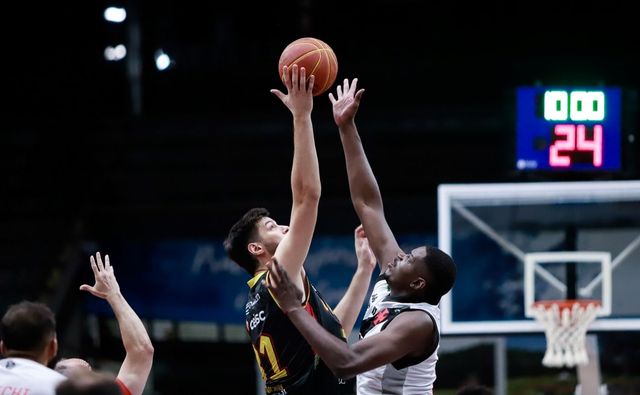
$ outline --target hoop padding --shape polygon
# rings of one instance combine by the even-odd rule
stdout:
[[[556,367],[582,365],[589,363],[586,348],[586,337],[587,327],[595,318],[600,306],[600,302],[596,300],[548,300],[535,302],[532,307],[535,319],[544,326],[547,343],[547,348],[542,363],[548,367]]]

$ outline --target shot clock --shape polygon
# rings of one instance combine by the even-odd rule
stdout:
[[[605,171],[614,172],[622,170],[622,92],[620,88],[612,87],[536,87],[519,87],[516,92],[517,103],[516,114],[516,166],[518,170],[563,171]]]

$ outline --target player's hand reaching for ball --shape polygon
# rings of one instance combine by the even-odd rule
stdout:
[[[99,252],[97,252],[95,256],[90,257],[91,268],[93,272],[95,280],[95,284],[91,286],[84,284],[80,286],[80,290],[86,291],[99,298],[106,299],[116,296],[120,293],[119,285],[115,277],[113,268],[110,264],[109,255],[105,256],[104,264]]]
[[[313,106],[313,97],[312,93],[315,78],[312,74],[307,81],[306,74],[306,69],[303,67],[299,69],[295,63],[290,69],[285,65],[283,69],[284,77],[284,83],[287,88],[288,93],[286,95],[278,89],[272,89],[271,92],[279,98],[290,110],[294,117],[310,116]]]
[[[333,106],[333,110],[334,120],[339,128],[353,122],[360,104],[361,98],[365,89],[361,89],[356,92],[358,79],[354,78],[350,84],[348,79],[344,79],[343,85],[337,85],[337,99],[330,92],[329,98]]]
[[[276,299],[281,310],[286,314],[298,308],[302,308],[301,301],[303,296],[301,292],[289,278],[285,270],[284,271],[275,258],[266,264],[269,272],[265,285]]]

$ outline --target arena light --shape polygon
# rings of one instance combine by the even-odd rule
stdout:
[[[119,23],[123,22],[126,18],[127,14],[126,15],[126,10],[123,8],[113,7],[109,7],[105,9],[104,14],[104,19],[107,21],[115,23]]]
[[[173,61],[162,49],[160,49],[155,52],[155,63],[158,70],[163,71],[167,69],[172,65]]]
[[[115,47],[111,46],[106,47],[104,51],[104,56],[106,60],[111,61],[117,61],[121,60],[125,58],[127,53],[126,47],[122,44],[120,44],[116,46]]]

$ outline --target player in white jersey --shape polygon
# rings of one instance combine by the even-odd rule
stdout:
[[[351,83],[345,78],[343,86],[337,86],[337,100],[330,94],[335,122],[339,129],[345,157],[352,201],[380,267],[381,277],[375,288],[361,329],[362,339],[351,346],[337,342],[315,322],[306,317],[287,275],[275,260],[268,266],[272,274],[267,285],[278,300],[281,307],[312,347],[338,377],[349,377],[358,374],[358,395],[381,394],[432,394],[439,341],[439,300],[453,286],[456,275],[456,267],[450,256],[433,246],[423,246],[406,253],[400,248],[385,218],[382,200],[378,186],[364,151],[354,120],[364,90],[356,91],[356,78]]]
[[[55,318],[53,313],[45,304],[23,301],[8,308],[2,319],[0,331],[3,337],[0,343],[0,353],[7,358],[0,359],[0,394],[23,395],[54,395],[56,386],[67,378],[46,366],[56,356],[58,348]]]

